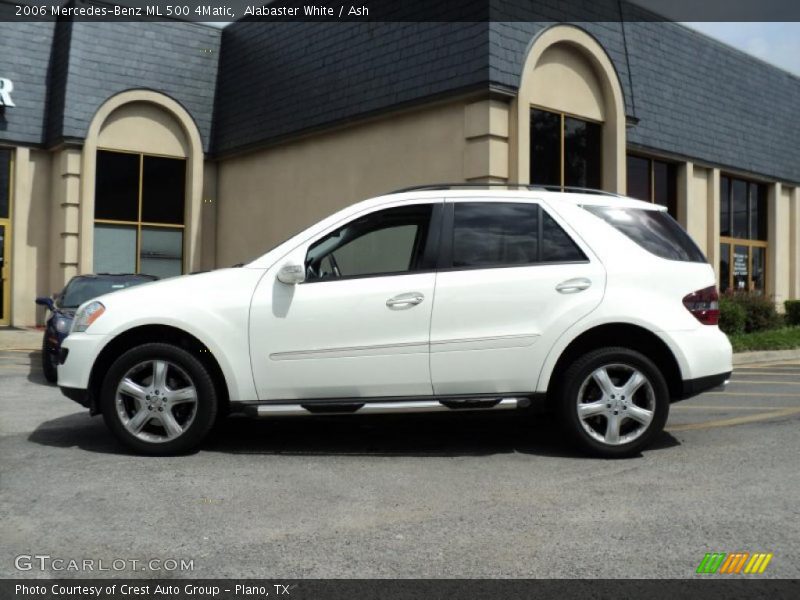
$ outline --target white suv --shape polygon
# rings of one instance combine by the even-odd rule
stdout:
[[[554,410],[575,442],[594,455],[617,457],[639,452],[664,428],[670,403],[727,382],[732,369],[731,345],[717,326],[718,308],[714,272],[692,240],[660,206],[609,194],[445,187],[410,190],[364,201],[330,216],[244,266],[164,280],[101,297],[81,306],[62,350],[57,379],[64,394],[100,414],[121,442],[143,454],[162,455],[188,451],[199,446],[219,415],[239,412],[260,417],[303,415],[523,409],[541,401]]]

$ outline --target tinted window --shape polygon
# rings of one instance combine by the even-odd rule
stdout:
[[[585,260],[585,256],[559,225],[536,204],[514,203],[461,203],[454,206],[453,267],[484,267],[526,265],[541,262],[567,262]]]
[[[138,207],[140,155],[103,151],[98,151],[96,169],[95,210],[95,218],[120,221],[138,221]]]
[[[653,254],[665,259],[689,262],[706,262],[704,255],[691,238],[672,217],[662,211],[599,206],[583,206],[586,210],[599,217],[634,241],[639,245]]]
[[[585,187],[597,189],[601,188],[601,135],[602,129],[599,124],[569,117],[565,117],[564,122],[564,185],[569,186]]]
[[[677,214],[677,168],[675,164],[658,161],[653,161],[653,202],[667,208],[670,215],[676,218]]]
[[[745,239],[748,238],[748,211],[747,182],[740,180],[732,180],[731,202],[733,217],[733,228],[732,237]]]
[[[518,265],[535,263],[538,259],[538,238],[539,206],[535,204],[509,203],[461,203],[455,205],[453,241],[453,267],[468,267]]]
[[[559,114],[534,109],[531,110],[530,125],[531,148],[530,155],[530,179],[533,184],[560,186],[561,182],[561,118]]]
[[[185,179],[186,175],[185,160],[164,157],[144,156],[143,161],[142,194],[142,222],[182,224],[184,219]]]
[[[724,176],[721,179],[720,204],[720,237],[729,237],[731,234],[731,223],[730,200],[730,180]]]
[[[765,186],[751,183],[749,186],[750,192],[750,239],[767,241],[767,210],[766,206],[767,202]]]
[[[631,155],[627,155],[627,194],[631,197],[645,201],[650,201],[651,197],[650,168],[650,160],[642,157]]]
[[[575,262],[588,260],[584,254],[568,235],[546,212],[542,211],[543,225],[542,229],[541,252],[541,256],[540,260],[543,262]]]
[[[370,214],[349,223],[320,240],[310,247],[306,258],[307,280],[311,281],[384,274],[394,274],[419,270],[432,212],[432,205],[428,204],[389,209]]]

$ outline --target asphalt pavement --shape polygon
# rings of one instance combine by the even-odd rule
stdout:
[[[508,414],[440,415],[260,420],[228,419],[197,454],[173,458],[146,458],[129,454],[115,441],[102,422],[46,384],[39,369],[39,352],[2,350],[0,354],[0,578],[56,576],[360,578],[365,577],[560,577],[691,578],[706,552],[770,552],[774,556],[762,577],[800,577],[800,360],[737,367],[730,387],[673,405],[666,431],[642,456],[624,460],[589,459],[566,446],[554,422]],[[69,571],[70,561],[94,560],[94,571]],[[109,571],[97,571],[100,560]]]

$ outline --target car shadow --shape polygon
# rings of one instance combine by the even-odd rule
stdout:
[[[235,416],[221,421],[201,447],[200,452],[273,455],[451,457],[516,453],[548,457],[584,458],[567,440],[556,422],[551,417],[507,414],[465,413],[461,414],[361,416],[318,416],[261,420]],[[108,431],[101,418],[92,418],[86,413],[75,413],[43,423],[27,438],[33,443],[55,447],[77,447],[90,452],[117,454],[130,454]],[[659,450],[679,445],[678,440],[665,431],[646,451]]]
[[[27,376],[27,380],[32,383],[39,385],[42,385],[50,387],[55,387],[56,384],[50,383],[45,379],[42,366],[41,351],[35,350],[28,353],[29,367],[29,371]]]

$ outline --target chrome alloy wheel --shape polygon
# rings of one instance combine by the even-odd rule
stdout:
[[[652,384],[642,372],[632,366],[624,364],[608,364],[596,369],[583,381],[577,396],[577,410],[579,419],[584,430],[594,439],[605,444],[616,446],[632,442],[645,433],[653,420],[656,406],[656,397]]]
[[[127,431],[139,439],[151,443],[167,442],[178,438],[190,427],[197,413],[198,397],[195,385],[185,371],[173,363],[165,360],[152,360],[139,363],[127,371],[118,384],[115,396],[115,405],[120,421]]]

